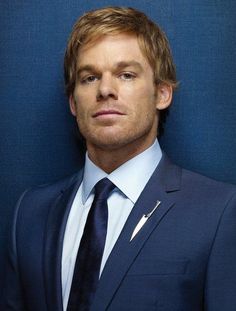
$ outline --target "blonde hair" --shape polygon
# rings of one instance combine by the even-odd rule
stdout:
[[[133,8],[115,7],[108,7],[88,12],[78,19],[74,26],[68,42],[64,60],[64,72],[66,92],[69,97],[74,91],[76,80],[76,76],[77,62],[80,50],[82,47],[91,45],[104,35],[114,35],[122,33],[127,33],[138,36],[137,37],[141,51],[148,61],[154,72],[154,83],[158,84],[162,82],[169,84],[175,89],[177,85],[175,66],[172,57],[168,41],[164,33],[157,24],[153,22],[143,13]]]

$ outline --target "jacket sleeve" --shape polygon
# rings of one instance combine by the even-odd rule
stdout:
[[[10,232],[9,237],[7,254],[6,263],[5,275],[3,293],[3,310],[6,311],[10,310],[21,311],[25,311],[26,309],[24,305],[23,296],[23,290],[21,284],[20,271],[19,271],[17,255],[16,233],[17,219],[18,213],[22,200],[24,196],[27,191],[25,191],[20,198],[16,206],[12,224],[10,228]]]
[[[234,194],[230,201],[227,203],[219,223],[209,258],[206,275],[205,292],[205,306],[204,310],[211,311],[236,311],[236,194]]]

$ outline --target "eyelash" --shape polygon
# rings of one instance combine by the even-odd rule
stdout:
[[[95,75],[91,75],[80,79],[80,83],[83,84],[89,84],[94,82],[95,80],[96,79],[97,79]],[[88,80],[92,78],[93,78],[95,79],[91,81]]]
[[[121,78],[125,76],[127,77],[125,78],[123,79],[127,81],[129,81],[134,79],[135,77],[136,79],[136,75],[134,73],[128,72],[124,72],[120,74],[119,77]]]
[[[127,72],[122,72],[117,75],[119,79],[126,81],[130,81],[136,78],[136,74],[135,73]],[[80,79],[80,83],[83,84],[90,84],[94,82],[99,79],[96,75],[90,75]],[[90,80],[91,79],[93,80]]]

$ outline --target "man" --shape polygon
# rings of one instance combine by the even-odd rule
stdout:
[[[170,105],[176,84],[175,71],[167,39],[162,31],[142,13],[133,9],[110,7],[87,13],[78,20],[70,37],[65,57],[65,79],[71,112],[76,118],[80,131],[86,142],[87,151],[84,170],[75,176],[51,185],[42,186],[25,192],[18,203],[12,228],[7,271],[7,281],[5,299],[5,310],[59,311],[64,310],[91,310],[95,311],[112,310],[218,311],[236,310],[236,187],[214,181],[174,165],[162,152],[156,139],[162,111]]]

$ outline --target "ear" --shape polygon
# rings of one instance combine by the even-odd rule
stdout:
[[[74,98],[72,94],[69,96],[69,100],[70,110],[73,116],[76,116],[76,103]]]
[[[156,107],[158,110],[162,110],[168,108],[170,105],[172,100],[173,90],[172,86],[171,86],[166,83],[162,83],[157,86],[157,94]]]

